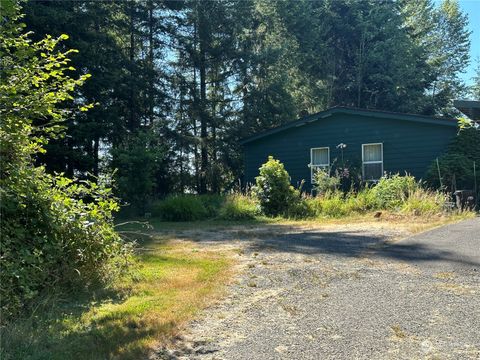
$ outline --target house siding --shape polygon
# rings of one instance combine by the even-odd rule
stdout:
[[[419,179],[423,177],[427,169],[433,160],[444,153],[457,131],[456,127],[443,124],[436,124],[361,115],[335,113],[328,117],[296,127],[292,127],[276,133],[249,142],[244,145],[245,167],[245,181],[252,184],[258,174],[258,168],[265,162],[269,155],[273,156],[284,164],[291,177],[292,185],[298,185],[304,179],[306,189],[310,189],[310,170],[308,166],[310,159],[310,148],[321,147],[330,147],[330,160],[341,159],[341,151],[335,147],[342,142],[348,146],[344,151],[344,159],[361,167],[362,151],[362,144],[369,143],[383,143],[384,171],[391,173],[408,173]]]

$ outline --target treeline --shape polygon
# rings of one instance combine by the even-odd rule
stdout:
[[[67,136],[50,143],[44,156],[37,161],[45,163],[50,171],[64,172],[69,177],[100,176],[115,170],[117,194],[140,210],[152,198],[175,192],[217,193],[233,186],[243,173],[239,139],[249,135],[335,105],[340,105],[424,114],[453,114],[452,100],[465,94],[467,89],[459,77],[469,62],[469,44],[468,20],[455,1],[447,0],[435,8],[431,0],[364,1],[350,0],[309,1],[305,0],[256,0],[190,1],[146,0],[142,1],[29,1],[24,4],[25,24],[38,40],[48,34],[55,36],[65,33],[71,37],[63,45],[80,51],[73,58],[72,65],[80,75],[89,73],[93,76],[75,94],[75,104],[95,104],[88,112],[79,112],[68,120]]]

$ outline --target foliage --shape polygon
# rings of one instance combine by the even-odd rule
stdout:
[[[31,40],[28,33],[22,33],[23,24],[19,23],[18,8],[14,2],[1,1],[2,23],[0,29],[0,78],[0,116],[2,120],[0,130],[0,149],[1,159],[0,174],[2,242],[0,251],[1,271],[1,301],[2,321],[8,320],[17,314],[42,292],[60,286],[71,290],[78,289],[96,282],[105,282],[126,264],[128,250],[113,229],[112,213],[119,208],[110,191],[103,182],[96,184],[90,181],[78,182],[60,175],[49,175],[44,168],[35,164],[38,154],[45,152],[45,146],[50,139],[62,137],[64,122],[71,113],[66,105],[72,105],[74,89],[82,84],[90,75],[83,75],[74,80],[67,75],[72,69],[68,56],[75,50],[59,51],[61,41],[68,39],[67,34],[56,38],[49,36],[37,42]],[[80,103],[77,111],[87,110],[92,106]]]
[[[327,193],[323,196],[317,197],[312,200],[315,211],[317,216],[338,217],[344,216],[348,214],[346,210],[344,195],[342,192],[336,191],[334,192]]]
[[[391,176],[383,176],[372,190],[378,204],[378,207],[382,209],[394,209],[400,206],[408,198],[409,194],[418,188],[418,185],[414,177],[409,175],[401,176],[398,174]]]
[[[439,188],[441,184],[446,190],[453,191],[459,189],[473,189],[475,184],[474,173],[474,161],[476,165],[477,187],[480,182],[480,171],[478,170],[480,167],[480,129],[471,122],[460,119],[459,126],[459,131],[457,135],[450,145],[446,154],[438,158],[438,167],[437,166],[437,161],[433,161],[426,174],[426,181],[432,187]],[[440,181],[437,168],[440,168],[441,181]]]
[[[447,210],[445,206],[447,198],[443,193],[424,189],[409,176],[402,177],[396,175],[384,178],[374,187],[366,187],[356,192],[352,191],[346,194],[339,191],[329,192],[319,196],[311,198],[305,200],[313,216],[318,217],[341,217],[350,216],[356,214],[364,214],[370,211],[388,210],[411,215],[420,216],[427,216],[440,214]]]
[[[223,220],[252,220],[256,218],[260,213],[260,208],[258,202],[253,198],[251,196],[239,194],[231,194],[226,197],[226,199],[219,212],[219,218]]]
[[[137,134],[128,141],[114,149],[113,156],[112,166],[116,169],[115,174],[116,184],[118,184],[118,193],[122,195],[122,200],[132,206],[133,210],[143,214],[149,201],[154,195],[154,191],[156,188],[156,176],[165,154],[166,150],[159,146],[155,146],[155,134],[144,132],[141,134]]]
[[[276,216],[286,214],[290,205],[298,200],[300,196],[299,191],[294,188],[290,183],[290,178],[282,163],[271,156],[269,156],[267,162],[262,165],[259,170],[260,172],[258,177],[256,177],[256,184],[252,189],[254,194],[258,199],[263,213],[268,216]]]
[[[476,73],[473,79],[474,80],[473,84],[471,88],[471,94],[474,100],[479,100],[480,98],[480,58],[479,56],[476,60],[477,64],[476,69]]]
[[[207,214],[207,218],[215,218],[219,215],[227,200],[228,196],[217,194],[206,194],[202,195],[198,195],[198,197],[202,203],[206,210]]]
[[[192,195],[169,195],[163,200],[157,202],[152,205],[152,215],[159,216],[164,220],[169,221],[193,221],[207,218],[208,212],[199,197]]]
[[[433,215],[440,214],[446,210],[446,203],[448,199],[444,193],[425,190],[421,188],[417,188],[411,192],[407,198],[402,205],[401,211],[408,214],[412,214],[417,216],[422,215]]]
[[[314,183],[314,188],[318,194],[323,194],[334,191],[338,188],[341,182],[341,178],[335,174],[330,174],[330,171],[326,169],[320,168],[315,171],[313,179]]]
[[[91,73],[94,77],[84,86],[75,90],[75,102],[98,103],[91,111],[75,113],[67,124],[67,137],[52,141],[43,159],[49,172],[56,171],[85,178],[118,169],[116,194],[142,211],[145,203],[169,193],[220,193],[231,188],[232,183],[242,175],[242,149],[238,142],[241,138],[288,122],[300,116],[340,105],[423,114],[452,113],[451,99],[463,96],[464,86],[459,76],[468,64],[468,19],[455,1],[448,0],[433,4],[431,0],[365,1],[341,0],[336,1],[260,0],[163,1],[65,1],[24,1],[27,26],[38,40],[48,33],[57,37],[66,32],[71,35],[65,45],[81,50],[71,60],[76,76]],[[342,178],[341,189],[346,192],[358,184],[350,179]]]

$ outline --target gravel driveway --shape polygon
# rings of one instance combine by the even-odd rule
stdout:
[[[172,349],[160,349],[154,358],[166,359],[480,359],[480,219],[476,218],[437,229],[399,241],[406,234],[391,228],[356,226],[339,226],[328,228],[301,228],[295,227],[237,230],[225,235],[212,232],[209,237],[201,233],[199,246],[236,247],[240,273],[237,279],[228,289],[226,298],[206,311],[201,318],[190,325],[185,336],[178,339]]]

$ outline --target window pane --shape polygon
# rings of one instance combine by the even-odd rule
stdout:
[[[364,164],[364,180],[379,180],[382,176],[382,163],[376,163],[372,164]]]
[[[370,161],[382,161],[382,149],[381,144],[377,144],[373,145],[364,145],[363,149],[364,151],[363,161],[367,162]]]
[[[324,148],[326,149],[312,149],[312,165],[325,165],[329,163],[328,158],[328,148]]]

